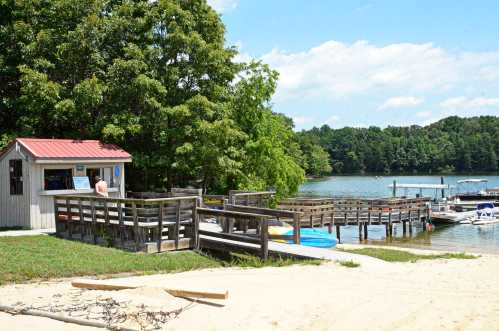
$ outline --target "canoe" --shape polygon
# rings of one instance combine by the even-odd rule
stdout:
[[[336,238],[323,229],[305,228],[300,229],[300,244],[304,246],[318,247],[323,248],[330,248],[336,246],[337,242]],[[269,226],[269,235],[286,235],[293,236],[293,228],[290,226]],[[293,244],[293,240],[286,240],[278,239],[273,241],[284,243]]]

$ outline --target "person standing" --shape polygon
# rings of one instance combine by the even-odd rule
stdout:
[[[106,182],[99,176],[95,176],[95,192],[98,197],[108,197],[108,186]]]

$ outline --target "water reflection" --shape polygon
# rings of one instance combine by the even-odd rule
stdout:
[[[384,226],[373,225],[368,228],[368,238],[361,243],[379,245],[393,245],[402,247],[419,248],[430,248],[440,250],[451,250],[499,254],[499,224],[484,225],[480,226],[474,225],[437,225],[433,231],[423,231],[422,226],[415,226],[411,236],[408,231],[404,234],[401,223],[394,226],[394,234],[392,238],[387,238]],[[341,241],[344,243],[359,243],[358,226],[343,226],[341,229]]]

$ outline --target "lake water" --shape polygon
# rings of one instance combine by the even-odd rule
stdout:
[[[401,224],[395,226],[393,238],[387,239],[385,235],[385,228],[381,226],[370,226],[368,232],[369,240],[363,243],[382,245],[393,245],[406,247],[425,248],[499,254],[499,224],[481,226],[469,225],[453,225],[447,226],[437,225],[434,231],[430,232],[424,231],[420,228],[416,228],[411,238],[403,235]],[[391,197],[392,191],[388,186],[394,182],[406,184],[410,183],[439,184],[441,176],[336,176],[318,180],[311,180],[300,186],[300,195],[309,196],[324,196],[328,197],[341,196],[370,197]],[[457,187],[457,181],[466,178],[482,178],[488,180],[487,188],[499,187],[499,176],[474,176],[444,176],[444,183]],[[341,228],[342,243],[359,243],[357,226],[345,226]],[[399,195],[415,196],[420,190],[398,190]],[[468,191],[479,189],[479,185],[460,185],[459,190]],[[431,190],[424,191],[424,196],[439,197],[442,192]],[[458,188],[454,188],[450,193],[455,193]]]

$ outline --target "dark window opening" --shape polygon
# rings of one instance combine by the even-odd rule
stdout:
[[[73,189],[72,173],[72,169],[44,169],[44,190],[64,190]]]
[[[86,170],[86,174],[89,179],[90,184],[91,188],[95,188],[95,182],[96,184],[95,177],[97,176],[101,176],[100,172],[100,168],[87,168]]]
[[[23,189],[22,166],[22,160],[18,159],[9,160],[10,183],[10,194],[13,195],[23,195]]]

